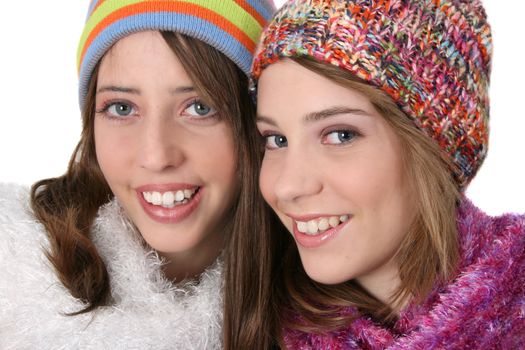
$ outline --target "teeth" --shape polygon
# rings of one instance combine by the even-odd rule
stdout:
[[[180,202],[185,198],[184,191],[182,191],[180,190],[176,192],[175,196],[175,200],[179,202]]]
[[[158,192],[153,192],[152,195],[152,204],[156,205],[160,205],[162,202],[162,195]]]
[[[328,229],[329,225],[329,222],[327,218],[324,218],[320,220],[319,221],[318,227],[320,231],[324,231]]]
[[[339,216],[324,217],[319,219],[313,220],[306,222],[302,222],[298,221],[296,222],[298,231],[309,235],[314,235],[325,231],[330,228],[333,228],[344,222],[348,221],[350,215],[343,215]]]
[[[165,192],[162,196],[162,205],[164,206],[168,206],[173,205],[173,203],[176,197],[173,194],[173,192]]]
[[[329,218],[329,224],[332,228],[336,227],[339,223],[340,222],[338,217],[333,216]]]
[[[147,192],[143,192],[142,194],[145,200],[149,203],[154,205],[158,205],[167,208],[171,208],[177,205],[186,203],[190,200],[198,188],[193,189],[179,190],[175,192],[169,191],[163,193],[155,191]]]
[[[307,226],[307,233],[312,234],[313,234],[317,233],[318,229],[318,226],[316,221],[314,220],[310,220],[312,221],[308,221]]]
[[[308,226],[306,222],[297,222],[297,227],[300,232],[305,233],[307,232],[308,228]]]

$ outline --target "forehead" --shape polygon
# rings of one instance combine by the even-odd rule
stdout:
[[[99,84],[104,83],[107,79],[111,81],[116,80],[122,83],[137,85],[142,85],[154,82],[158,85],[165,84],[174,80],[187,84],[191,82],[189,77],[177,57],[165,41],[160,33],[155,31],[147,31],[131,34],[118,41],[105,55],[101,61],[99,71]]]
[[[344,87],[317,73],[312,71],[289,59],[284,59],[267,67],[262,73],[258,83],[257,109],[258,115],[278,119],[284,116],[291,116],[302,117],[309,113],[337,107],[345,107],[362,110],[371,113],[376,112],[369,99],[362,93],[350,88]]]

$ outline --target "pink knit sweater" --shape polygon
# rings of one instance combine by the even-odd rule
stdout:
[[[345,330],[321,335],[285,330],[285,341],[288,349],[368,349],[372,350],[385,349],[393,350],[444,349],[525,349],[525,216],[508,214],[500,217],[490,217],[477,208],[465,198],[458,210],[458,223],[461,259],[460,272],[450,285],[435,288],[424,303],[418,305],[412,304],[402,311],[398,320],[392,328],[388,328],[374,322],[367,317],[361,315]]]

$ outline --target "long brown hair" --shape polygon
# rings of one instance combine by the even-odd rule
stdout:
[[[50,246],[47,256],[53,265],[60,280],[73,296],[83,302],[85,307],[71,315],[88,312],[111,303],[110,281],[106,267],[91,239],[91,228],[99,207],[110,200],[113,196],[104,178],[97,161],[94,138],[95,100],[98,66],[92,75],[85,104],[82,111],[82,132],[80,140],[71,158],[67,171],[63,176],[39,181],[32,186],[31,195],[31,206],[36,217],[44,226],[49,236]],[[258,155],[257,134],[254,119],[254,108],[248,93],[248,78],[231,60],[214,48],[199,40],[175,32],[162,32],[163,38],[178,58],[193,82],[202,98],[215,108],[230,127],[236,145],[235,150],[238,161],[238,176],[241,190],[231,209],[232,222],[228,226],[238,231],[247,232],[262,223],[262,206],[254,193],[256,175],[258,171]],[[227,288],[232,284],[226,281],[226,293],[225,304],[226,311],[234,308],[235,299],[231,298]],[[229,237],[226,237],[226,250],[225,259],[227,268],[231,259],[236,259],[235,255],[228,253]],[[225,276],[232,275],[226,267]]]
[[[273,320],[273,329],[260,328],[262,332],[271,332],[282,346],[282,328],[296,329],[308,332],[322,333],[347,327],[354,316],[340,312],[350,305],[380,322],[388,324],[394,321],[396,313],[410,297],[422,302],[436,283],[448,281],[455,271],[459,253],[455,215],[460,193],[452,174],[452,164],[437,145],[417,128],[386,93],[362,81],[349,72],[334,66],[306,57],[295,57],[293,61],[343,87],[359,91],[369,98],[374,107],[395,131],[401,142],[404,153],[403,159],[407,178],[411,180],[417,203],[418,211],[409,231],[402,242],[394,258],[398,264],[401,284],[387,304],[380,301],[353,280],[336,285],[324,285],[311,280],[303,269],[295,242],[282,227],[276,227],[270,238],[265,231],[258,232],[260,249],[269,249],[268,254],[280,254],[280,265],[267,275],[266,279],[275,283],[259,308],[265,307],[266,317]],[[298,317],[303,321],[297,322]]]

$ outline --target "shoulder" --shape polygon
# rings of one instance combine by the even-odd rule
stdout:
[[[13,190],[0,184],[0,193],[4,195],[0,208],[9,207],[2,215],[0,223],[0,304],[0,339],[7,335],[10,343],[0,341],[1,347],[8,344],[8,348],[30,348],[37,344],[53,344],[53,347],[90,349],[111,348],[173,348],[188,348],[211,349],[220,348],[222,309],[222,262],[218,261],[204,272],[198,284],[173,285],[163,277],[161,268],[163,261],[155,252],[145,246],[116,203],[112,202],[101,208],[93,226],[92,238],[106,264],[110,278],[114,305],[102,307],[91,313],[66,317],[64,313],[81,310],[82,304],[72,297],[58,279],[45,254],[48,244],[46,231],[33,217],[29,208],[29,190],[17,187]],[[10,243],[5,244],[5,236]]]
[[[0,225],[8,225],[13,223],[17,223],[21,221],[26,221],[32,217],[29,207],[29,187],[16,184],[4,183],[0,183]]]
[[[483,256],[493,255],[493,258],[507,256],[523,256],[525,252],[525,215],[510,213],[499,216],[492,216],[488,215],[478,208],[465,197],[458,209],[458,231],[463,260],[466,264],[470,264],[476,259]]]
[[[30,208],[29,187],[13,184],[8,184],[2,183],[0,186],[0,258],[1,256],[0,264],[8,259],[22,254],[29,255],[33,252],[39,251],[42,246],[47,246],[47,236],[44,228],[34,216]]]
[[[42,248],[48,248],[48,241],[46,232],[44,227],[34,216],[30,207],[29,191],[29,187],[13,184],[0,184],[0,269],[8,268],[13,269],[23,261],[35,261],[35,258],[42,255]]]
[[[29,203],[29,187],[11,184],[0,184],[0,310],[1,334],[7,336],[2,338],[9,339],[8,343],[2,343],[2,345],[12,344],[7,348],[31,348],[36,344],[28,339],[35,340],[28,335],[39,333],[43,342],[47,337],[35,330],[35,324],[40,324],[38,330],[49,331],[59,325],[64,317],[62,313],[77,310],[81,304],[74,299],[61,284],[51,264],[47,258],[46,253],[49,247],[49,243],[45,229],[33,215]]]
[[[524,339],[516,336],[525,325],[523,315],[523,306],[525,302],[525,215],[517,214],[506,214],[499,216],[489,216],[466,200],[460,207],[458,224],[461,246],[461,273],[451,290],[457,291],[451,295],[471,295],[475,297],[474,302],[463,308],[479,319],[482,315],[488,319],[497,316],[501,322],[496,328],[501,329],[506,328],[507,337],[500,338],[510,341]],[[516,348],[511,346],[502,348]]]
[[[49,246],[46,232],[44,227],[34,216],[30,208],[28,187],[12,184],[0,184],[0,279],[8,278],[14,283],[6,283],[12,285],[18,280],[27,280],[38,275],[40,270],[44,270],[45,260],[45,250]]]

